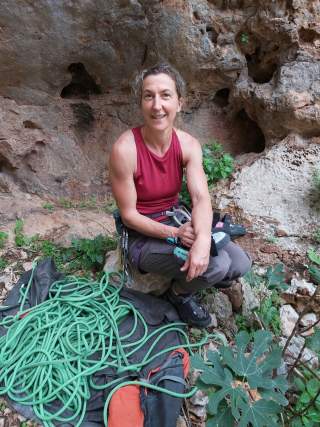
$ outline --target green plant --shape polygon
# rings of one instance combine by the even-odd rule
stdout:
[[[0,258],[0,270],[4,270],[7,267],[8,263],[8,262],[5,258],[1,257]]]
[[[293,417],[289,418],[290,426],[297,427],[314,427],[319,426],[320,422],[320,386],[319,377],[316,378],[306,370],[303,370],[304,380],[298,377],[295,377],[293,383],[298,393],[295,404],[292,411],[294,415]]]
[[[308,271],[311,277],[315,282],[315,283],[319,285],[320,283],[320,269],[314,265],[310,265],[309,267],[308,265]],[[307,251],[307,255],[310,261],[318,266],[320,266],[320,255],[312,248]]]
[[[96,196],[92,196],[87,199],[84,199],[75,204],[78,209],[79,208],[95,208],[97,205],[97,200]]]
[[[209,400],[207,407],[208,415],[207,427],[232,426],[236,423],[238,427],[245,427],[249,425],[253,427],[276,426],[282,407],[288,404],[285,393],[289,387],[285,376],[278,376],[273,373],[281,364],[281,349],[271,347],[272,336],[270,332],[261,330],[254,333],[252,344],[248,332],[240,332],[235,338],[235,344],[233,348],[226,346],[220,347],[219,352],[208,351],[208,363],[204,362],[200,356],[196,355],[191,358],[192,366],[203,371],[198,381],[197,386],[208,394]]]
[[[0,231],[0,249],[4,248],[5,245],[8,238],[8,234],[6,232]]]
[[[250,319],[249,319],[245,316],[241,314],[236,314],[235,317],[235,321],[239,332],[240,331],[245,331],[251,334],[253,333],[252,326]]]
[[[14,231],[15,237],[15,243],[17,247],[21,247],[25,245],[26,243],[26,237],[23,232],[23,229],[24,223],[22,219],[17,219],[15,223]]]
[[[74,207],[74,203],[70,200],[66,198],[60,198],[58,201],[58,205],[63,208],[68,209],[69,209]]]
[[[116,243],[114,239],[100,235],[99,235],[93,239],[76,239],[72,241],[72,244],[70,249],[71,253],[73,252],[75,258],[82,268],[86,270],[97,270],[103,267],[104,256],[106,252],[116,247]]]
[[[102,206],[103,211],[105,211],[107,213],[113,213],[117,208],[116,202],[115,202],[114,198],[109,196],[105,201]]]
[[[316,229],[313,236],[314,240],[318,243],[320,243],[320,227]]]
[[[242,34],[241,32],[240,39],[241,43],[246,44],[248,44],[249,40],[249,34],[245,32],[243,32]]]
[[[45,209],[46,209],[51,212],[54,210],[54,205],[51,203],[47,202],[45,203],[41,206]]]
[[[231,155],[223,151],[223,147],[218,143],[214,141],[210,144],[207,144],[202,147],[203,159],[203,165],[204,171],[206,175],[209,188],[211,190],[215,183],[222,179],[228,178],[232,172],[234,168],[234,164],[233,159]],[[190,205],[190,198],[187,186],[187,182],[184,176],[182,187],[180,194],[181,199],[186,203]]]
[[[4,400],[1,399],[0,402],[0,413],[1,413],[5,410],[7,406]]]
[[[266,277],[265,275],[266,281],[266,286],[271,290],[277,289],[282,291],[287,289],[289,287],[288,286],[285,281],[285,278],[284,265],[280,263],[273,266],[275,267],[270,266],[267,268]]]
[[[318,254],[315,250],[310,248],[307,252],[308,258],[314,263],[320,266],[320,254]]]
[[[281,335],[281,324],[280,319],[279,308],[281,304],[280,299],[276,291],[272,291],[271,296],[263,298],[260,304],[260,307],[255,311],[258,316],[266,329],[269,329],[277,336]]]

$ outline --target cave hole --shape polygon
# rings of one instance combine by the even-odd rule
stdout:
[[[320,38],[320,36],[315,30],[302,28],[299,31],[299,36],[300,40],[306,43],[314,43],[312,42]]]
[[[263,63],[260,58],[261,57],[260,53],[260,49],[258,46],[255,51],[252,55],[249,54],[245,55],[247,61],[248,71],[249,76],[253,79],[254,82],[262,84],[270,82],[274,74],[277,69],[277,64],[274,62],[267,62]]]
[[[198,12],[199,11],[195,11],[194,10],[193,15],[195,19],[196,20],[200,20],[200,16]]]
[[[101,94],[101,90],[100,86],[96,84],[93,77],[88,73],[85,67],[82,63],[72,63],[68,68],[68,70],[71,74],[71,82],[67,86],[62,89],[61,94],[61,98],[81,98],[88,99],[90,95],[95,94]]]
[[[222,108],[228,106],[229,102],[229,97],[230,91],[228,88],[224,88],[217,91],[213,99],[213,102],[217,105]]]
[[[24,121],[23,122],[23,126],[28,129],[41,129],[41,127],[37,124],[34,122],[30,120],[26,120]]]
[[[6,158],[0,154],[0,173],[5,172],[9,172],[14,170],[15,169],[10,163],[7,158]]]
[[[239,139],[244,142],[238,148],[240,153],[251,153],[249,152],[259,153],[263,152],[265,148],[265,138],[263,133],[257,123],[250,118],[244,109],[241,109],[237,114],[235,118],[235,124],[237,129],[239,133]]]
[[[218,33],[214,30],[213,26],[209,25],[206,25],[206,32],[208,36],[208,37],[213,43],[217,43]]]

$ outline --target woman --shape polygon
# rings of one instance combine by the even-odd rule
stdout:
[[[214,286],[222,282],[227,283],[247,272],[251,265],[250,259],[240,247],[230,242],[220,250],[217,257],[210,257],[212,214],[212,207],[205,175],[202,165],[202,151],[199,142],[189,134],[174,128],[175,116],[181,111],[184,83],[179,73],[167,64],[160,64],[140,73],[136,85],[144,122],[142,126],[123,133],[113,146],[110,158],[110,173],[112,188],[123,222],[129,228],[129,257],[142,271],[160,273],[172,279],[172,285],[167,294],[168,299],[174,304],[182,320],[194,326],[203,327],[210,325],[210,316],[206,309],[197,302],[193,296],[196,291]],[[177,205],[182,182],[183,168],[185,171],[193,208],[191,221],[177,228],[172,220],[166,216],[166,211]],[[186,262],[173,255],[174,246],[166,242],[168,237],[180,239],[183,245],[190,249]]]

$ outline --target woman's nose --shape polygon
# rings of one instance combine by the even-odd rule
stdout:
[[[156,109],[160,109],[161,107],[161,100],[159,96],[155,96],[153,99],[153,108]]]

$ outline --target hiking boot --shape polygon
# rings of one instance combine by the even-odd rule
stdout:
[[[175,307],[182,321],[192,326],[199,327],[206,327],[210,325],[211,321],[211,317],[209,313],[203,305],[199,304],[194,295],[195,294],[184,294],[176,295],[170,288],[166,294],[168,301],[172,303]]]
[[[237,313],[240,312],[241,306],[242,308],[243,299],[242,284],[238,282],[233,282],[231,286],[227,288],[220,288],[219,291],[220,291],[227,295],[232,305],[233,311]]]

